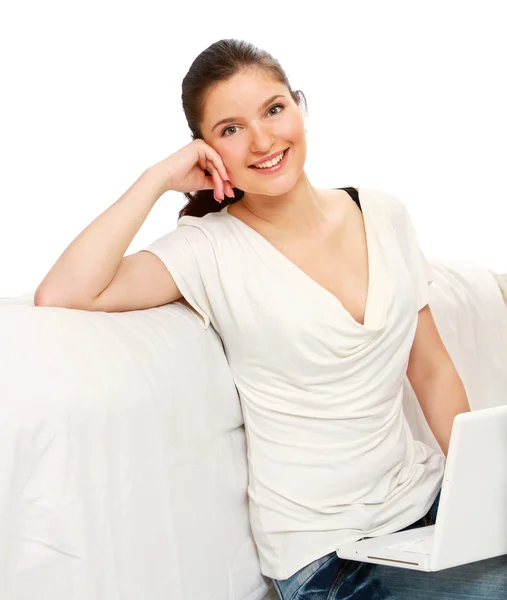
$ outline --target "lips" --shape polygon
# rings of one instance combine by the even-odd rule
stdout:
[[[276,152],[256,162],[249,166],[249,168],[256,168],[255,165],[258,165],[269,161],[272,160],[278,156],[283,152],[286,152],[288,148],[284,149]]]

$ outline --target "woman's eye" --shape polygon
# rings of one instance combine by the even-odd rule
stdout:
[[[232,129],[235,129],[235,126],[231,126],[227,127],[227,128],[223,130],[222,135],[223,135],[228,131]]]
[[[277,104],[268,109],[268,115],[270,112],[272,116],[273,116],[280,113],[279,112],[273,113],[271,113],[272,110],[276,108],[280,108],[282,110],[286,107],[282,104]],[[230,136],[225,133],[237,127],[235,126],[230,126],[226,128],[225,128],[222,133],[222,137],[228,137]]]
[[[274,109],[275,108],[279,108],[283,109],[284,107],[284,105],[278,104],[279,105],[274,105],[274,106],[270,108],[268,112]],[[277,114],[279,113],[274,113]]]

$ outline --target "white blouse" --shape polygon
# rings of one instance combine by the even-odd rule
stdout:
[[[264,576],[282,580],[344,543],[397,531],[420,519],[428,510],[441,487],[445,458],[414,438],[404,417],[402,406],[403,385],[420,309],[428,303],[428,286],[434,279],[433,271],[421,251],[408,212],[399,199],[381,190],[358,188],[365,225],[369,266],[369,280],[364,325],[358,323],[336,298],[275,248],[267,239],[224,209],[201,218],[183,216],[175,229],[144,248],[160,257],[205,329],[211,324],[220,336],[242,406],[248,448],[250,521]]]

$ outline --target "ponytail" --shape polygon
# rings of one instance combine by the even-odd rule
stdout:
[[[209,213],[218,212],[225,207],[238,201],[244,196],[244,192],[236,188],[233,188],[235,196],[236,197],[232,198],[225,196],[222,203],[217,202],[214,197],[214,190],[208,189],[202,190],[192,193],[185,193],[184,196],[188,199],[188,203],[179,211],[179,219],[183,216],[187,216],[202,217]],[[209,175],[207,171],[204,172]]]

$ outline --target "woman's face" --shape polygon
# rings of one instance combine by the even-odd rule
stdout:
[[[232,186],[242,190],[246,193],[275,196],[285,194],[293,187],[303,170],[306,157],[306,141],[304,117],[285,86],[259,71],[250,71],[237,74],[229,80],[216,85],[205,100],[203,120],[201,125],[204,141],[220,154],[231,180]],[[249,168],[253,163],[275,152],[281,152],[289,148],[285,166],[280,171],[269,174],[259,174],[255,168]],[[218,123],[225,119],[231,119],[229,122]]]

